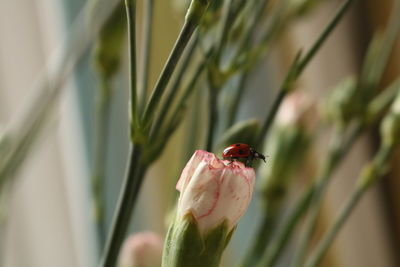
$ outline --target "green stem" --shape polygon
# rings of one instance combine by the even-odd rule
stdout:
[[[140,164],[142,149],[140,145],[134,145],[133,135],[138,128],[136,111],[137,109],[136,101],[137,97],[136,86],[137,81],[136,77],[136,63],[135,10],[136,0],[125,0],[126,9],[128,21],[129,50],[130,54],[130,101],[131,125],[130,129],[131,145],[132,147],[128,159],[127,173],[124,180],[113,220],[113,223],[109,234],[104,252],[99,266],[104,267],[114,267],[118,258],[118,254],[128,228],[130,220],[143,179],[146,167]]]
[[[258,139],[256,143],[258,148],[259,147],[263,147],[263,144],[266,137],[267,136],[270,129],[278,111],[281,104],[288,92],[287,90],[280,90],[274,101],[272,106],[268,113],[267,117],[262,126]]]
[[[303,194],[300,200],[295,203],[297,203],[294,209],[289,216],[281,231],[279,232],[275,241],[268,249],[261,260],[259,266],[273,266],[279,258],[291,236],[296,226],[298,226],[299,222],[310,207],[310,204],[314,201],[313,198],[318,190],[322,190],[326,185],[333,173],[348,153],[364,129],[361,125],[357,125],[348,139],[344,142],[340,142],[340,145],[336,144],[333,147],[326,165],[325,170],[323,173],[323,177],[309,187],[307,191]]]
[[[355,0],[345,0],[341,5],[335,13],[335,15],[319,37],[313,45],[299,63],[297,67],[297,70],[298,76],[301,74],[304,69],[315,55],[321,47],[322,45],[330,35],[342,18],[350,6],[354,1]]]
[[[104,182],[106,175],[106,170],[108,139],[108,132],[110,120],[111,94],[111,89],[109,85],[109,81],[106,79],[102,79],[101,90],[99,95],[97,111],[97,125],[95,147],[95,152],[94,167],[92,175],[92,188],[94,207],[94,216],[97,227],[100,249],[102,249],[105,239],[105,235],[106,231],[105,227]]]
[[[230,104],[229,108],[227,109],[229,110],[228,115],[228,119],[226,129],[227,129],[233,125],[237,117],[238,112],[241,100],[243,95],[245,91],[245,87],[249,73],[246,69],[246,71],[240,75],[238,83],[237,90],[235,93],[233,100]]]
[[[177,101],[178,103],[175,109],[171,112],[172,114],[171,118],[173,119],[179,116],[179,114],[184,108],[189,98],[195,89],[198,81],[201,76],[202,73],[205,68],[205,62],[202,62],[193,73],[193,75],[183,93],[181,98]],[[166,124],[169,125],[170,123]]]
[[[99,266],[104,267],[114,267],[116,263],[119,251],[126,234],[130,221],[132,212],[135,206],[136,200],[137,200],[147,167],[140,162],[142,152],[142,148],[138,145],[131,148],[127,173],[124,180],[115,213],[111,229],[102,259]]]
[[[129,54],[130,58],[129,62],[130,66],[130,105],[131,127],[131,138],[133,135],[134,129],[138,129],[137,106],[137,84],[136,61],[136,17],[135,13],[136,7],[136,0],[125,0],[126,9],[127,15],[128,28],[129,48]]]
[[[147,0],[144,7],[145,11],[144,12],[144,19],[142,33],[142,52],[141,50],[142,55],[140,63],[141,67],[141,74],[139,82],[139,92],[141,92],[140,106],[143,108],[147,98],[147,92],[149,80],[149,71],[151,54],[152,40],[153,16],[154,4],[154,0]]]
[[[308,246],[310,242],[316,228],[318,216],[322,206],[323,202],[323,197],[329,183],[333,176],[334,169],[345,155],[347,153],[346,148],[350,145],[351,146],[361,134],[363,129],[362,125],[358,125],[351,135],[346,143],[343,143],[343,136],[341,133],[341,131],[335,134],[332,147],[321,174],[315,191],[313,194],[311,201],[309,205],[309,210],[311,207],[311,212],[309,221],[306,224],[304,235],[301,239],[298,253],[295,258],[294,266],[298,267],[302,266],[304,260],[306,256]]]
[[[315,185],[311,185],[307,190],[302,196],[300,200],[295,203],[297,203],[295,207],[284,224],[284,226],[281,231],[279,231],[277,237],[265,253],[259,262],[256,266],[259,267],[269,267],[274,265],[279,258],[292,234],[295,228],[307,209],[312,196],[315,189]]]
[[[217,88],[213,86],[211,81],[209,80],[212,78],[209,78],[208,103],[208,128],[206,146],[206,150],[211,152],[213,148],[214,143],[214,139],[216,128],[218,124],[219,115],[218,114],[218,88]]]
[[[312,257],[304,266],[309,267],[314,266],[318,266],[319,263],[334,239],[352,211],[365,191],[365,189],[359,188],[352,194],[350,199],[346,203],[339,216],[332,227],[324,238],[315,252]]]
[[[233,18],[232,19],[233,12],[232,14],[233,10],[232,0],[225,0],[224,2],[222,19],[221,20],[221,26],[219,35],[219,39],[217,43],[216,53],[215,54],[216,58],[215,61],[218,67],[220,62],[222,54],[223,49],[227,42],[229,30],[232,25],[230,23]]]
[[[197,37],[190,45],[187,52],[184,57],[182,64],[179,69],[177,76],[162,106],[158,116],[152,128],[151,132],[151,138],[158,134],[168,112],[168,111],[173,103],[176,96],[182,83],[184,77],[188,70],[190,64],[193,59],[193,56],[196,49],[197,43]]]
[[[142,119],[142,123],[144,123],[144,129],[147,129],[150,125],[153,119],[156,108],[160,101],[162,95],[174,71],[179,60],[182,55],[184,50],[197,26],[197,23],[195,23],[191,20],[186,20],[176,42],[160,76],[150,97],[149,102],[146,107]]]
[[[343,138],[343,130],[335,133],[333,140],[327,159],[326,159],[320,175],[315,189],[313,193],[308,207],[311,211],[310,217],[305,225],[305,229],[299,243],[299,249],[295,256],[293,266],[300,267],[302,264],[306,255],[307,251],[309,245],[316,226],[318,217],[323,201],[323,195],[332,177],[333,169],[337,164],[337,162],[343,155],[343,146],[342,142]]]
[[[313,253],[310,257],[306,262],[304,266],[309,267],[314,267],[318,266],[324,256],[337,235],[348,218],[365,192],[386,172],[386,163],[392,154],[394,150],[394,145],[381,145],[381,146],[373,161],[371,165],[367,167],[367,171],[362,172],[359,179],[362,180],[366,179],[371,182],[358,185],[340,212],[339,215],[328,232],[324,235],[322,239]]]
[[[256,237],[241,266],[245,267],[252,266],[256,264],[263,254],[264,250],[266,246],[269,242],[276,226],[277,219],[277,215],[278,207],[268,209],[264,212],[261,224],[258,229]]]

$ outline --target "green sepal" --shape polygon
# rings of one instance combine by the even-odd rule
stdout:
[[[234,143],[245,143],[253,147],[256,142],[256,137],[257,137],[261,127],[261,125],[259,121],[255,119],[251,119],[239,122],[234,125],[227,130],[221,137],[217,143],[216,148],[216,153],[221,153],[224,148]]]
[[[235,231],[237,227],[236,225],[228,234],[226,238],[225,243],[224,249],[226,248],[230,241],[233,235],[233,234]]]
[[[222,253],[230,239],[233,231],[228,232],[228,226],[227,221],[224,221],[215,228],[202,235],[199,230],[198,225],[193,215],[190,212],[182,218],[178,218],[171,226],[168,232],[164,247],[162,267],[167,267],[218,267],[221,259]]]
[[[95,68],[104,79],[108,79],[112,77],[118,70],[120,66],[121,62],[121,56],[126,35],[126,31],[127,23],[126,18],[124,1],[120,1],[117,5],[115,9],[110,17],[105,23],[101,29],[97,40],[95,46],[93,53],[94,61]]]

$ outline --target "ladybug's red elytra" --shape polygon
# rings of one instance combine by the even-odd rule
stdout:
[[[253,159],[262,159],[265,163],[265,156],[262,154],[256,151],[248,145],[247,144],[239,143],[235,143],[225,148],[222,154],[223,159],[232,161],[240,159],[246,159],[246,161],[245,165],[247,166],[251,166]]]

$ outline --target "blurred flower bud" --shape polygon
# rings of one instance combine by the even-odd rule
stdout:
[[[275,124],[279,127],[283,127],[292,126],[305,128],[309,131],[314,129],[318,118],[317,113],[315,102],[305,93],[300,91],[295,91],[286,97],[281,106],[279,110],[277,115]]]
[[[361,115],[365,107],[365,103],[363,102],[354,77],[351,77],[346,79],[337,85],[333,90],[327,101],[327,102],[324,106],[326,115],[330,121],[340,124],[338,126],[346,126],[353,119]]]
[[[268,167],[260,169],[260,179],[261,189],[264,200],[265,208],[271,208],[271,205],[279,205],[286,193],[287,187],[294,172],[301,164],[306,157],[309,150],[312,138],[312,134],[316,126],[317,115],[315,103],[305,93],[298,91],[289,95],[284,101],[279,109],[274,127],[266,144],[264,151],[268,151],[270,158]]]
[[[126,13],[124,1],[120,1],[115,8],[109,19],[107,20],[101,29],[97,40],[96,41],[95,48],[93,54],[94,58],[94,62],[96,69],[100,74],[104,78],[111,78],[118,70],[120,66],[121,62],[121,54],[123,50],[122,48],[125,43],[126,29],[127,22],[126,21]]]
[[[177,188],[180,193],[175,221],[170,227],[163,254],[163,266],[173,267],[178,266],[218,266],[222,253],[228,242],[239,219],[245,212],[251,200],[255,179],[254,169],[246,167],[241,162],[234,162],[222,161],[213,154],[202,150],[197,150],[185,167],[177,184]]]
[[[160,236],[152,232],[140,232],[130,236],[125,242],[121,251],[119,259],[119,267],[157,267],[161,266],[161,262],[163,242]]]

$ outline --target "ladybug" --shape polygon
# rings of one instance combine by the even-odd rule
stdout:
[[[265,163],[265,156],[262,154],[256,151],[248,145],[247,144],[239,143],[235,143],[225,148],[222,154],[223,159],[228,160],[232,162],[235,160],[242,159],[246,159],[246,161],[245,165],[247,166],[251,166],[253,159],[262,159]]]

